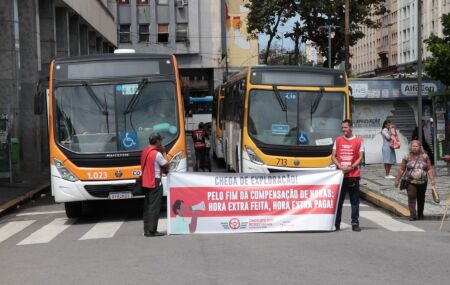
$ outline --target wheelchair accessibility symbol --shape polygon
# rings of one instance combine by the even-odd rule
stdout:
[[[126,132],[124,133],[120,133],[120,138],[122,149],[127,150],[132,149],[136,149],[138,146],[137,132]]]
[[[307,133],[303,132],[300,132],[298,136],[298,139],[299,143],[304,144],[308,144],[309,141]]]

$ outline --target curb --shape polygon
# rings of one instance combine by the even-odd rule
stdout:
[[[18,197],[1,205],[0,206],[0,215],[1,215],[8,210],[26,201],[31,199],[38,194],[50,187],[50,184],[51,183],[47,182],[43,184],[38,186],[25,194]]]
[[[360,189],[360,194],[362,198],[388,211],[392,213],[401,217],[408,217],[410,216],[409,209],[408,209],[402,205],[397,202],[368,190],[368,188],[361,186]]]

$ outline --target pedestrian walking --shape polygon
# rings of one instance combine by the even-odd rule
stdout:
[[[384,167],[385,169],[385,179],[395,179],[395,176],[391,175],[390,173],[391,167],[396,163],[396,159],[395,150],[391,145],[392,135],[391,127],[392,129],[392,124],[390,120],[385,120],[383,123],[381,134],[383,139],[382,151]]]
[[[360,173],[359,166],[363,158],[364,148],[363,139],[353,135],[353,125],[351,120],[344,120],[341,125],[343,136],[337,137],[334,143],[332,153],[332,159],[338,169],[342,170],[344,173],[344,177],[339,198],[338,206],[335,223],[336,230],[340,230],[341,217],[342,213],[342,209],[346,194],[348,191],[350,197],[351,209],[351,218],[352,230],[359,233],[361,229],[359,226],[359,191]]]
[[[409,220],[413,221],[418,219],[420,220],[424,218],[423,212],[424,210],[425,196],[428,179],[431,181],[432,186],[435,190],[435,181],[430,159],[427,154],[423,152],[421,144],[419,140],[412,140],[409,146],[409,152],[403,157],[401,167],[400,165],[395,182],[395,187],[398,187],[403,174],[406,170],[406,179],[408,183],[407,189],[408,199],[408,203],[410,214]],[[417,203],[417,212],[416,209],[416,201]]]
[[[169,163],[163,156],[166,152],[161,143],[163,137],[158,133],[152,133],[149,137],[149,146],[142,151],[140,162],[141,162],[141,169],[143,169],[142,178],[142,186],[145,197],[144,202],[143,214],[144,230],[144,236],[149,237],[165,235],[157,231],[160,210],[163,193],[163,189],[161,181],[162,170],[168,171],[169,167]]]
[[[204,123],[200,122],[198,126],[198,129],[196,130],[192,133],[192,137],[194,144],[195,153],[196,159],[196,163],[194,169],[195,171],[199,171],[200,167],[204,172],[206,145],[206,140],[208,137],[206,132],[204,128]]]
[[[434,165],[434,155],[433,151],[431,147],[432,143],[432,138],[431,133],[427,126],[426,120],[422,120],[422,146],[429,158],[432,166]],[[419,140],[418,129],[418,127],[416,127],[412,135],[412,140]]]

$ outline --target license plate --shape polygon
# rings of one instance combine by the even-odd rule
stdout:
[[[120,199],[127,199],[132,198],[132,193],[130,192],[112,192],[110,193],[109,194],[109,199],[113,200]]]

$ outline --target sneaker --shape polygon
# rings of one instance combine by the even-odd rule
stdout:
[[[392,175],[388,175],[388,176],[383,177],[386,179],[395,179],[396,177]]]
[[[417,217],[415,216],[411,216],[410,218],[409,216],[409,221],[416,221],[417,219]]]
[[[352,231],[357,232],[361,232],[361,227],[360,229],[359,225],[352,225]]]
[[[335,224],[335,230],[338,231],[340,230],[340,224]]]

